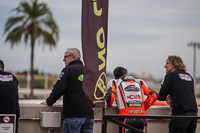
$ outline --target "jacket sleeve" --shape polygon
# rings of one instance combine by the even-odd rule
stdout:
[[[69,76],[69,70],[64,68],[60,74],[58,79],[52,90],[52,92],[51,92],[49,97],[46,99],[46,103],[50,106],[54,104],[63,94],[65,90],[67,87],[67,80]]]
[[[13,75],[14,80],[13,81],[16,86],[17,89],[16,90],[15,103],[16,103],[15,108],[17,120],[20,116],[20,111],[19,100],[19,96],[18,87],[19,83],[16,77]]]
[[[111,107],[113,103],[115,100],[116,89],[114,80],[110,80],[107,85],[107,89],[106,98],[107,106],[110,107]]]
[[[170,84],[170,81],[168,77],[168,75],[166,75],[164,79],[162,85],[161,83],[161,88],[159,94],[159,98],[157,98],[161,101],[165,101],[168,94],[169,94],[169,90],[170,86],[169,88]]]
[[[144,81],[142,79],[140,82],[143,89],[144,93],[147,97],[147,98],[144,103],[145,110],[146,110],[155,103],[158,97],[158,94],[154,91],[149,88],[148,87]]]

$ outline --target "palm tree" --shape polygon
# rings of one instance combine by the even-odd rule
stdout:
[[[25,1],[20,3],[18,7],[12,10],[16,12],[17,14],[16,16],[8,18],[8,19],[5,25],[4,34],[7,33],[7,38],[6,36],[5,42],[10,42],[12,47],[15,45],[19,44],[19,43],[23,37],[25,44],[27,44],[29,40],[30,41],[31,53],[30,59],[31,63],[30,72],[31,77],[30,82],[30,90],[31,88],[30,98],[33,98],[33,94],[34,76],[34,54],[35,42],[37,41],[44,44],[49,45],[51,49],[51,47],[55,47],[58,40],[58,28],[54,20],[51,12],[47,5],[44,3],[38,3],[37,0],[31,0],[30,3],[29,3]]]

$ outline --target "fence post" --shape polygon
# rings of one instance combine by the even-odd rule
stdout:
[[[107,120],[104,115],[105,113],[105,108],[103,106],[102,111],[102,133],[106,133],[107,131]]]

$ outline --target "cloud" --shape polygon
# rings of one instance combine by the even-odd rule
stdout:
[[[164,64],[167,57],[172,54],[181,56],[188,68],[188,72],[192,74],[193,72],[193,49],[186,44],[192,41],[199,42],[200,30],[200,14],[199,9],[200,1],[196,0],[191,2],[186,0],[178,1],[170,0],[166,1],[154,0],[148,1],[134,0],[128,0],[124,1],[120,0],[110,0],[109,3],[108,40],[107,63],[107,71],[110,72],[118,65],[125,66],[130,72],[151,74],[157,78],[162,78],[165,74]],[[60,30],[60,39],[56,48],[50,51],[48,47],[43,47],[39,45],[36,46],[35,57],[35,67],[42,71],[54,73],[58,74],[64,65],[62,61],[64,51],[69,47],[76,47],[81,49],[81,10],[82,6],[81,0],[67,1],[69,0],[41,0],[38,2],[43,2],[48,3],[48,5],[52,11]],[[0,56],[5,60],[7,68],[14,71],[26,69],[29,69],[29,53],[30,48],[22,44],[11,50],[9,44],[4,44],[5,36],[0,37]],[[0,33],[3,33],[3,29],[7,18],[13,14],[9,11],[16,7],[21,0],[10,0],[8,1],[0,1],[0,11],[4,13],[0,15]],[[200,68],[200,50],[197,50],[197,68]],[[197,69],[197,76],[200,76],[200,69]]]

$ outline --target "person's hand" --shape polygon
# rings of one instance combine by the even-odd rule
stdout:
[[[170,105],[171,107],[172,105],[172,103],[170,95],[167,95],[166,99],[166,103]]]
[[[47,105],[46,101],[45,101],[39,104]]]

